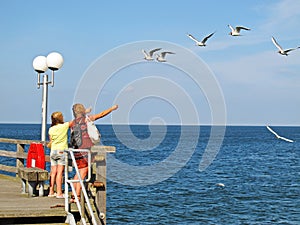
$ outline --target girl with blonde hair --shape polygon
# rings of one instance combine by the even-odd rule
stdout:
[[[67,133],[70,126],[70,122],[64,122],[63,114],[60,112],[54,112],[51,116],[52,123],[50,128],[48,132],[50,141],[48,145],[51,149],[50,154],[51,167],[50,176],[50,186],[48,198],[49,197],[64,198],[62,191],[62,177],[65,165],[65,161],[64,150],[68,149],[68,137]],[[57,193],[54,192],[54,187],[56,183],[56,189]]]
[[[87,130],[86,118],[86,114],[87,110],[85,108],[82,104],[74,104],[72,108],[74,119],[72,122],[71,129],[76,124],[80,124],[81,130],[81,145],[79,146],[73,146],[73,148],[78,149],[92,149],[90,148],[94,145],[93,143],[90,139]],[[84,153],[80,152],[82,153],[74,153],[75,158],[79,171],[82,180],[83,179],[84,180],[87,175],[88,171],[88,153]],[[118,108],[118,105],[117,105],[112,106],[112,107],[97,114],[88,116],[91,121],[94,121],[99,119],[109,114]],[[78,181],[75,185],[76,194],[78,198],[79,199],[80,199],[81,187],[79,182]],[[74,177],[74,180],[78,180],[78,176],[77,173]],[[71,202],[75,202],[75,198],[73,195],[72,198]]]

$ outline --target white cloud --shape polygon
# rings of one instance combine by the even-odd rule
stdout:
[[[265,22],[261,25],[260,29],[267,33],[274,33],[283,34],[287,32],[286,37],[292,38],[293,37],[299,37],[299,29],[296,28],[299,26],[300,14],[300,1],[290,0],[282,0],[272,5],[265,5],[265,8],[261,10],[267,14],[267,18]]]
[[[300,59],[300,52],[294,54],[287,57],[279,55],[276,51],[264,51],[258,53],[241,57],[242,58],[237,57],[232,60],[228,60],[214,63],[209,63],[212,69],[217,75],[221,75],[229,81],[237,83],[257,84],[257,82],[261,82],[267,79],[276,78],[276,76],[281,75],[284,71],[286,76],[295,74],[295,67],[299,69],[298,63]],[[276,79],[271,81],[276,82]]]

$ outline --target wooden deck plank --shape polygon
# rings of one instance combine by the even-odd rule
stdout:
[[[64,205],[64,199],[59,199],[46,197],[36,197],[28,198],[27,194],[21,194],[21,182],[19,178],[9,177],[4,175],[0,175],[0,218],[7,218],[30,217],[49,217],[66,216],[66,213],[64,207],[56,207],[59,205]]]

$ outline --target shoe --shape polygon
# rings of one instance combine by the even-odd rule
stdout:
[[[61,195],[57,195],[56,198],[59,199],[64,199],[65,197],[63,194]]]
[[[56,193],[52,194],[49,194],[48,197],[56,197]]]

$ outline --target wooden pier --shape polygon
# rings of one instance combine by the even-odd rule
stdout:
[[[24,162],[27,157],[27,153],[25,151],[25,145],[28,145],[32,142],[38,142],[31,140],[21,140],[0,138],[0,143],[16,144],[16,151],[0,150],[0,156],[4,157],[13,158],[16,160],[16,166],[4,165],[0,164],[0,170],[16,174],[14,176],[0,175],[0,224],[69,224],[65,222],[69,214],[65,210],[65,199],[47,198],[48,188],[45,186],[45,196],[41,197],[37,196],[31,197],[26,193],[22,193],[22,184],[21,180],[18,176],[18,169],[24,167]],[[95,213],[100,212],[106,215],[106,153],[115,153],[115,147],[109,146],[94,146],[92,149],[95,161],[92,165],[92,180],[86,185],[91,193],[91,201],[95,210]],[[70,204],[70,211],[75,218],[76,222],[80,223],[80,216],[76,204]],[[86,221],[90,221],[88,210],[85,211]],[[100,224],[106,224],[106,217],[98,221]],[[46,163],[50,162],[49,156],[46,156]],[[85,203],[81,201],[81,205],[85,208]]]
[[[19,178],[15,178],[7,176],[0,175],[0,224],[23,224],[46,223],[50,223],[64,224],[66,217],[66,213],[63,206],[64,204],[64,199],[60,199],[44,197],[38,197],[28,198],[28,196],[24,194],[21,194],[21,183]]]

